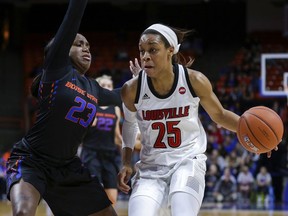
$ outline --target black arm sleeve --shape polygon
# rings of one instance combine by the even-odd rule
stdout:
[[[122,105],[122,102],[120,93],[121,89],[122,88],[117,88],[111,91],[103,88],[99,86],[100,87],[99,94],[99,105],[101,106],[105,106],[112,105],[119,106],[121,109]]]
[[[48,51],[47,55],[45,58],[43,69],[50,72],[46,74],[46,80],[54,80],[60,78],[65,74],[58,74],[64,71],[59,69],[65,68],[70,64],[69,53],[71,47],[73,43],[79,29],[82,17],[84,13],[88,0],[70,0],[68,8],[65,16],[55,36],[52,44]]]

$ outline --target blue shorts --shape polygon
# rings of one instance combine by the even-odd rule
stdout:
[[[84,167],[78,157],[76,157],[67,164],[56,167],[49,164],[42,158],[35,155],[20,141],[15,145],[7,162],[7,173],[6,177],[7,187],[7,198],[10,199],[9,194],[12,186],[21,179],[33,185],[39,192],[42,197],[47,203],[51,209],[54,215],[65,215],[86,216],[90,214],[98,212],[111,205],[111,203],[106,194],[102,186],[97,178],[92,178],[89,170]]]
[[[87,148],[83,147],[81,153],[81,157],[80,157],[83,163],[90,171],[92,175],[93,176],[97,177],[102,184],[105,189],[110,189],[112,188],[117,189],[117,176],[119,171],[119,167],[121,163],[121,157],[120,153],[117,149],[113,150],[94,150]]]

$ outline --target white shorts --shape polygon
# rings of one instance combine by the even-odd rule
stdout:
[[[154,178],[140,177],[136,174],[132,181],[132,191],[131,198],[138,196],[145,196],[149,197],[153,199],[157,202],[164,208],[170,206],[170,201],[172,193],[183,192],[188,193],[194,196],[197,200],[201,206],[204,194],[205,183],[206,163],[206,155],[200,155],[193,158],[187,158],[183,160],[180,164],[177,164],[177,168],[167,177],[159,178]],[[150,169],[150,170],[141,171],[142,173],[146,172],[150,173],[154,171]]]

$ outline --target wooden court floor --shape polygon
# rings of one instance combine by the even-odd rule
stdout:
[[[217,209],[211,209],[207,210],[205,209],[201,209],[199,216],[288,216],[288,211],[284,211],[264,210],[242,210],[230,209],[225,210]],[[6,201],[5,201],[0,202],[0,216],[12,216],[10,203]],[[120,201],[118,205],[116,206],[116,210],[118,214],[118,216],[128,216],[127,213],[127,201]],[[49,215],[49,210],[48,213],[44,203],[41,203],[38,208],[36,216],[54,216],[50,214]]]

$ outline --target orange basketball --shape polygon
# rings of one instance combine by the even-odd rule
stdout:
[[[251,152],[256,153],[265,153],[270,151],[274,149],[281,141],[283,136],[284,130],[284,126],[282,121],[279,115],[273,110],[267,107],[263,106],[257,106],[249,109],[242,114],[239,121],[237,131],[237,136],[240,143],[245,149]]]

